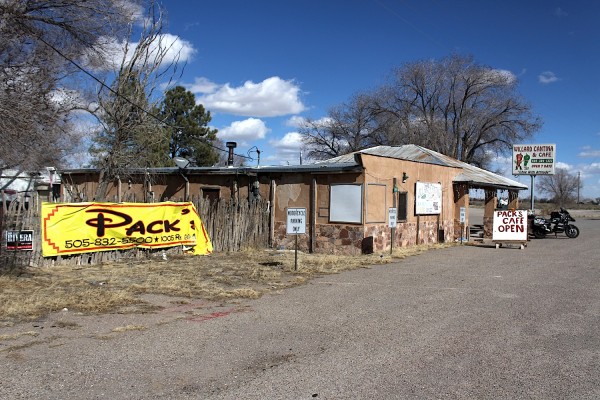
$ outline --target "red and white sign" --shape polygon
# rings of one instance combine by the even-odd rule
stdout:
[[[492,239],[495,241],[527,241],[528,234],[527,229],[527,212],[523,210],[501,210],[495,212],[493,220],[493,230]]]

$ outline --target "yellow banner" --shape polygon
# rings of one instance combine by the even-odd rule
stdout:
[[[189,252],[195,254],[207,254],[212,252],[212,244],[196,210],[192,203],[161,202],[163,203],[43,203],[41,216],[42,236],[42,251],[44,257],[103,251],[129,249],[137,246],[145,248],[161,248],[181,245],[188,247]]]

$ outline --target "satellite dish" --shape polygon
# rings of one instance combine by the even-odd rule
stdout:
[[[189,166],[190,162],[190,161],[185,158],[181,157],[173,157],[173,161],[174,161],[178,168],[183,169],[187,168]]]

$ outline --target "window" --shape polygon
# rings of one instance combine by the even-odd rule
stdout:
[[[408,208],[408,193],[406,192],[399,192],[398,195],[398,201],[397,220],[400,221],[405,221],[407,220]]]
[[[220,197],[220,189],[218,188],[202,188],[202,198],[209,201],[211,203],[218,201]]]

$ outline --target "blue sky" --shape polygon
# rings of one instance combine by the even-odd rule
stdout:
[[[238,142],[236,153],[246,155],[254,145],[261,151],[261,164],[298,163],[300,145],[294,121],[301,117],[324,118],[329,108],[346,101],[355,93],[380,86],[393,67],[417,60],[442,58],[453,53],[472,55],[478,63],[512,72],[519,80],[519,91],[543,120],[545,125],[528,144],[557,144],[557,166],[566,168],[573,173],[580,172],[583,185],[582,197],[600,197],[600,1],[525,1],[359,0],[254,0],[182,1],[171,0],[162,2],[168,13],[167,32],[178,37],[186,49],[187,64],[178,83],[191,90],[212,114],[212,126],[218,128],[221,140]],[[510,160],[499,160],[500,167],[504,166],[510,178]],[[514,178],[529,185],[529,177]]]

